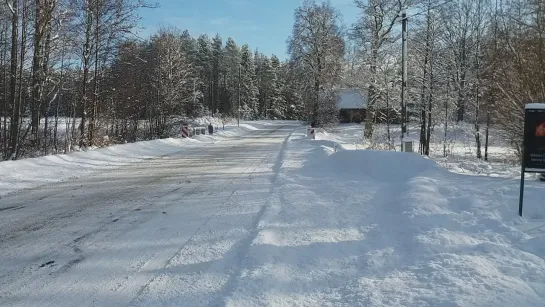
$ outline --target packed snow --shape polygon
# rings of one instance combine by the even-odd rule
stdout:
[[[309,140],[304,126],[294,122],[243,123],[244,131],[234,130],[219,141],[216,136],[204,136],[199,140],[175,140],[172,151],[135,146],[131,155],[150,159],[129,161],[116,168],[103,169],[73,181],[28,189],[26,193],[9,195],[0,200],[0,305],[20,306],[420,306],[543,306],[545,299],[545,185],[534,180],[527,183],[524,218],[517,217],[519,182],[511,176],[478,176],[456,173],[435,160],[408,153],[374,150],[355,150],[359,136],[350,125],[318,133],[320,140]]]
[[[0,197],[27,188],[33,188],[38,186],[77,178],[100,171],[122,167],[129,164],[182,152],[188,148],[208,145],[218,141],[224,140],[257,130],[261,127],[266,127],[267,123],[261,122],[251,124],[243,123],[239,127],[231,124],[212,135],[202,135],[189,139],[171,138],[125,144],[67,154],[46,156],[37,158],[0,162]],[[200,119],[203,125],[212,120]]]
[[[506,178],[519,178],[521,169],[520,164],[515,152],[500,131],[495,129],[490,129],[489,158],[488,162],[476,158],[476,151],[474,129],[473,125],[463,124],[449,124],[446,142],[444,134],[444,126],[440,125],[435,127],[432,134],[430,147],[430,156],[443,167],[457,173],[471,175],[481,175]],[[366,149],[371,146],[377,149],[388,149],[386,125],[377,125],[372,145],[364,144],[362,125],[354,124],[344,124],[333,128],[323,129],[316,134],[317,140],[330,140],[339,143],[343,148],[353,150]],[[395,150],[400,151],[400,135],[401,129],[399,125],[391,125],[391,141],[395,146]],[[416,126],[409,126],[410,135],[404,141],[410,140],[414,141],[413,150],[418,151],[420,146],[418,138],[420,128]],[[535,179],[536,175],[528,174],[529,179]],[[484,157],[484,138],[483,140],[482,153]],[[448,157],[443,157],[445,149]]]
[[[337,143],[325,140],[310,142],[301,134],[295,134],[290,141],[277,189],[272,196],[271,206],[259,224],[259,232],[250,249],[236,291],[226,300],[229,306],[542,306],[545,301],[545,223],[545,208],[541,205],[545,190],[545,186],[534,183],[527,188],[526,218],[517,218],[518,182],[514,180],[460,175],[448,171],[432,160],[408,153],[356,150],[335,150]]]

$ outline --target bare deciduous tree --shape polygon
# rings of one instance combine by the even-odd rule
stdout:
[[[320,101],[326,101],[332,102],[328,100],[321,99],[321,91],[328,89],[339,83],[343,64],[344,48],[344,43],[340,21],[340,14],[328,3],[316,4],[314,1],[306,0],[302,6],[295,10],[295,22],[292,35],[289,39],[288,44],[288,50],[291,57],[291,61],[300,69],[306,72],[307,78],[309,94],[306,99],[306,103],[310,122],[314,121],[320,110]],[[330,108],[324,106],[325,111]]]
[[[370,0],[366,1],[360,0],[355,0],[355,4],[360,10],[360,17],[357,23],[353,27],[351,35],[357,42],[360,47],[360,52],[365,53],[366,63],[369,67],[369,73],[367,89],[368,91],[368,99],[365,130],[365,138],[369,140],[373,135],[376,112],[375,107],[378,97],[377,84],[379,79],[378,74],[379,59],[387,44],[395,42],[397,38],[393,33],[394,28],[397,22],[400,18],[400,12],[410,4],[410,0]]]

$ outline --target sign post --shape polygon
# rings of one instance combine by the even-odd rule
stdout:
[[[519,211],[519,215],[522,216],[524,199],[524,193],[525,173],[545,173],[545,103],[536,103],[534,104],[527,104],[525,108],[524,141],[523,139],[522,158],[521,181],[520,188]]]

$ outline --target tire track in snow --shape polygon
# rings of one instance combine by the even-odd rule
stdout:
[[[227,282],[224,286],[222,292],[211,306],[218,306],[225,305],[225,299],[231,295],[237,287],[248,253],[253,242],[259,233],[259,224],[267,210],[270,206],[278,188],[277,183],[282,167],[289,140],[295,131],[292,131],[284,140],[280,151],[273,166],[273,175],[270,181],[272,185],[269,191],[269,195],[267,200],[254,219],[252,227],[252,231],[244,241],[240,242],[240,246],[236,257],[237,261],[235,265],[236,270],[229,278]]]
[[[149,286],[150,278],[165,271],[175,272],[161,261],[175,254],[185,242],[185,254],[193,252],[218,252],[217,246],[209,246],[210,241],[201,241],[202,237],[219,238],[224,247],[230,242],[225,259],[220,259],[209,268],[220,272],[226,281],[238,272],[230,270],[235,263],[234,254],[243,254],[243,248],[257,216],[262,214],[262,204],[266,202],[270,183],[276,180],[281,163],[278,150],[287,131],[273,134],[275,127],[255,132],[249,139],[241,138],[204,152],[202,157],[197,148],[191,151],[196,157],[186,160],[185,153],[164,165],[161,160],[149,166],[154,171],[147,176],[147,163],[134,163],[140,167],[111,173],[88,180],[92,188],[68,183],[54,184],[55,189],[42,188],[24,197],[30,204],[43,196],[50,196],[46,203],[30,206],[14,217],[24,216],[30,226],[37,226],[36,221],[49,219],[50,223],[35,232],[22,232],[8,244],[4,244],[6,255],[16,255],[17,251],[9,251],[14,244],[19,249],[31,249],[34,256],[46,255],[34,263],[38,266],[50,262],[40,270],[32,271],[26,264],[33,259],[22,259],[5,268],[22,272],[0,279],[9,289],[3,287],[0,304],[17,305],[63,305],[69,302],[83,306],[94,305],[110,306],[125,305],[142,285]],[[199,187],[176,188],[187,169],[197,171],[191,179]],[[130,240],[141,238],[150,248],[157,245],[158,249],[138,250],[139,243],[130,244]],[[177,223],[177,217],[186,212],[191,215],[181,220],[197,219],[186,226]],[[163,192],[175,194],[164,201],[157,201]],[[200,201],[210,202],[201,209],[181,209],[197,206]],[[214,300],[221,291],[223,281],[209,299]],[[163,208],[174,210],[172,215],[161,214]],[[4,229],[21,227],[7,222]],[[65,296],[77,293],[73,300],[67,301]],[[155,178],[158,182],[148,188],[149,181]],[[208,270],[209,263],[202,263],[201,269]],[[7,198],[11,201],[22,201],[19,197]],[[158,203],[152,207],[145,207],[148,202]],[[110,197],[123,190],[122,196]],[[202,161],[204,166],[191,167]],[[181,167],[181,160],[190,168]],[[174,167],[180,170],[163,172]],[[146,202],[140,207],[136,200]],[[209,193],[202,193],[204,189],[211,189]],[[60,252],[55,259],[51,259],[56,252]],[[131,214],[142,211],[143,215]],[[256,199],[253,204],[248,197]],[[100,197],[94,196],[95,189]],[[104,270],[111,265],[111,271]],[[229,152],[223,157],[223,151]],[[75,192],[76,198],[70,198]],[[138,174],[136,179],[131,174]]]
[[[188,245],[194,243],[195,236],[208,226],[208,225],[213,218],[217,216],[219,212],[223,211],[225,207],[229,204],[234,195],[235,195],[236,191],[232,191],[226,200],[220,205],[220,209],[215,213],[207,219],[207,221],[200,226],[183,245],[178,248],[174,253],[165,260],[163,264],[155,264],[146,266],[146,270],[154,270],[163,269],[167,267],[172,263],[173,259],[179,255]],[[158,276],[157,274],[146,281],[144,281],[135,294],[128,302],[128,306],[130,306],[144,293],[151,283],[155,281]],[[225,187],[232,183],[227,183],[224,187]],[[142,271],[142,267],[140,271]]]
[[[112,224],[112,218],[107,217],[97,225],[93,225],[94,229],[80,234],[75,238],[67,241],[60,238],[53,243],[48,241],[48,247],[39,253],[38,257],[33,258],[30,263],[26,263],[25,266],[0,276],[3,291],[0,292],[4,300],[10,297],[9,292],[4,292],[9,288],[18,288],[23,285],[31,284],[45,275],[48,279],[68,272],[71,268],[85,260],[85,250],[88,245],[101,240],[103,236],[111,234],[108,229]],[[173,190],[148,196],[139,197],[135,199],[125,199],[124,197],[135,192],[139,187],[117,192],[109,195],[107,204],[121,204],[120,208],[116,208],[115,213],[109,214],[119,220],[123,220],[133,215],[134,217],[131,225],[144,223],[153,217],[142,215],[134,215],[155,201],[162,199],[174,193],[179,190]],[[55,232],[65,227],[80,215],[89,214],[93,215],[94,211],[89,211],[92,204],[98,201],[90,198],[87,202],[79,203],[78,209],[61,217],[62,213],[49,217],[49,223],[44,222],[43,226],[55,229]],[[153,176],[148,184],[154,184],[160,182],[163,176]],[[143,205],[135,207],[131,204],[141,202]],[[189,193],[193,192],[204,184],[191,189]],[[54,265],[43,266],[44,263],[54,262]],[[20,241],[17,246],[24,244],[24,240]],[[31,232],[27,233],[20,231],[26,235],[31,235]],[[6,241],[1,243],[6,246]],[[16,239],[17,235],[11,238]],[[62,287],[56,290],[61,291]],[[34,231],[39,231],[42,227]]]
[[[115,208],[114,212],[104,219],[97,225],[93,225],[93,230],[77,234],[77,237],[66,240],[60,237],[53,243],[49,245],[28,263],[0,276],[0,284],[4,285],[1,292],[4,300],[10,296],[6,288],[20,288],[16,285],[24,285],[35,282],[37,277],[48,276],[59,276],[67,272],[74,266],[82,262],[84,258],[82,250],[86,241],[97,242],[102,236],[97,237],[97,234],[109,235],[107,230],[112,223],[112,218],[124,219],[136,212],[140,211],[151,203],[177,192],[179,188],[163,193],[148,195],[144,195],[134,198],[130,197],[145,185],[156,185],[161,190],[160,183],[165,180],[163,173],[155,176],[145,177],[134,183],[134,187],[116,190],[101,199],[92,198],[84,198],[82,202],[78,202],[76,208],[71,204],[67,213],[65,205],[54,205],[53,214],[38,215],[38,221],[33,219],[21,228],[17,229],[8,236],[1,238],[0,245],[11,248],[21,248],[29,242],[19,237],[36,237],[35,231],[43,237],[42,228],[52,229],[56,232],[66,227],[79,216],[89,215],[95,217],[95,213],[109,206]],[[64,189],[56,197],[75,192],[72,186],[63,186],[68,183],[56,183]],[[189,195],[197,193],[207,182],[205,181],[184,194]],[[138,216],[130,225],[143,223],[152,217]],[[55,260],[54,265],[40,267],[44,264]],[[147,165],[138,162],[135,166],[142,167]],[[85,187],[77,185],[76,192]],[[199,176],[197,172],[185,176]],[[143,205],[135,207],[133,203],[143,203]],[[202,148],[197,148],[191,153],[197,153]],[[155,158],[150,162],[159,161],[162,158]],[[175,156],[175,153],[161,157]],[[17,198],[16,194],[7,198]],[[236,148],[236,144],[227,148]],[[55,191],[47,191],[47,193],[55,193]],[[27,209],[32,210],[33,206]],[[98,203],[99,208],[95,208]],[[47,267],[47,271],[42,270]]]
[[[226,187],[234,185],[234,189],[225,201],[220,206],[218,210],[214,214],[210,216],[206,222],[202,224],[180,248],[161,265],[154,265],[156,266],[155,270],[162,269],[168,270],[174,260],[182,254],[184,249],[193,244],[198,244],[196,237],[200,234],[210,230],[209,228],[212,221],[223,214],[232,204],[233,199],[242,186],[242,182],[233,182],[229,179],[225,179],[226,183],[220,190],[224,191]],[[142,296],[157,279],[162,273],[158,273],[145,282],[136,293],[128,302],[128,307],[137,304]],[[241,173],[248,173],[246,178],[240,180],[252,180],[255,173],[263,164],[270,160],[270,156],[268,154],[267,156],[256,160]],[[273,130],[274,131],[264,131],[257,134],[266,136],[278,130]],[[262,208],[260,212],[258,212],[258,216],[261,217],[265,208]],[[279,168],[281,164],[275,162],[275,168]],[[275,172],[273,181],[275,181],[278,174]],[[238,243],[232,248],[237,250]],[[284,145],[283,147],[280,154],[283,154]],[[286,128],[282,127],[278,129]]]
[[[126,277],[123,283],[116,285],[113,290],[115,292],[122,290],[133,294],[135,290],[137,294],[129,298],[129,305],[140,294],[153,279],[147,272],[161,269],[166,267],[175,256],[186,246],[191,243],[191,239],[204,228],[214,216],[213,215],[203,224],[195,232],[187,242],[181,247],[174,251],[170,249],[161,250],[156,253],[150,258],[140,263],[133,272]],[[89,239],[92,241],[86,245],[88,249],[95,244],[93,242],[101,241],[103,236],[111,234],[112,233],[105,230],[114,223],[108,221],[102,228],[83,236],[77,239],[85,240]],[[210,184],[208,181],[204,181],[197,186],[183,193],[179,198],[183,199],[187,196],[195,195],[204,187]],[[58,273],[66,273],[71,268],[83,261],[81,254],[74,260],[69,262],[60,269]],[[218,193],[225,191],[233,184],[230,179],[222,179],[218,189]],[[257,164],[263,164],[262,159],[253,159],[252,163],[242,172],[251,176],[255,169],[248,172],[253,167]],[[150,197],[156,201],[178,192],[181,188],[177,188],[162,195]],[[137,211],[149,206],[146,202],[120,218],[122,219]],[[131,225],[145,223],[153,217],[149,216],[144,219],[140,218],[132,222]],[[65,284],[64,287],[56,289],[54,293],[59,294],[73,285]],[[228,204],[235,191],[232,191],[227,200],[223,202],[219,211]],[[169,202],[162,207],[154,209],[160,211],[171,206]],[[227,147],[227,151],[237,148],[238,144]],[[77,246],[83,248],[81,244]],[[101,250],[99,248],[95,253]],[[196,173],[192,175],[200,175]],[[95,236],[100,233],[100,236]]]

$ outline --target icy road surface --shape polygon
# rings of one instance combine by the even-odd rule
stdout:
[[[236,137],[231,140],[186,149],[178,153],[108,171],[85,178],[29,190],[0,199],[0,306],[203,306],[220,304],[234,285],[241,262],[256,234],[256,226],[269,202],[268,197],[276,179],[288,137],[297,125],[283,123],[270,125],[245,136]]]

